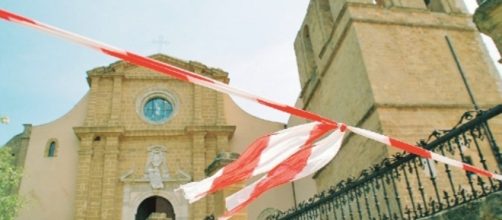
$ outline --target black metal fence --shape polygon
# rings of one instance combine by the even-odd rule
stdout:
[[[280,212],[273,216],[269,216],[267,219],[415,219],[431,215],[440,211],[483,197],[491,193],[502,190],[502,182],[488,178],[480,177],[469,172],[440,163],[413,155],[399,153],[362,172],[358,178],[350,178],[338,184],[291,209],[285,212]],[[502,104],[487,111],[466,112],[461,118],[460,122],[452,129],[447,131],[434,131],[428,139],[419,142],[420,146],[453,159],[460,160],[499,174],[502,167],[502,159],[495,139],[489,127],[489,120],[502,113]]]

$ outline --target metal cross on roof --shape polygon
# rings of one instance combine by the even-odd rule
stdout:
[[[170,42],[166,40],[168,39],[165,39],[163,35],[161,35],[157,38],[159,39],[153,40],[153,43],[158,45],[158,51],[160,54],[163,50],[165,45],[166,47],[169,43]]]

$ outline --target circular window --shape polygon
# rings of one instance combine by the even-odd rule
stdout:
[[[148,100],[143,107],[143,113],[146,118],[151,121],[156,122],[163,122],[167,120],[172,113],[173,111],[173,107],[172,103],[165,99],[161,97],[155,97]]]
[[[162,124],[166,122],[172,118],[176,113],[177,109],[178,99],[171,92],[159,90],[153,90],[155,91],[146,92],[146,94],[141,97],[137,99],[137,110],[138,114],[141,118],[147,122],[154,124]]]

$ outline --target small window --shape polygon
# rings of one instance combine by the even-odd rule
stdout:
[[[48,157],[53,157],[55,156],[55,152],[56,144],[55,142],[51,142],[49,148],[48,153]]]
[[[97,142],[101,141],[101,137],[100,136],[96,136],[93,141],[96,142]]]
[[[58,145],[57,141],[58,140],[52,139],[48,141],[45,151],[44,155],[47,157],[56,157],[57,155],[57,151]]]

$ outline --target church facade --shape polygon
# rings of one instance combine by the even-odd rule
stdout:
[[[88,71],[89,92],[70,112],[54,122],[36,126],[26,125],[25,131],[9,142],[18,157],[17,163],[24,168],[19,192],[27,200],[17,219],[201,219],[210,214],[220,215],[223,211],[223,199],[241,187],[230,188],[190,205],[174,189],[181,184],[194,180],[200,180],[234,159],[257,137],[285,128],[283,124],[261,120],[245,113],[227,96],[214,91],[159,75],[151,71],[122,62],[118,62]],[[462,113],[473,108],[462,79],[460,71],[465,75],[480,108],[489,108],[502,102],[500,78],[482,45],[480,36],[461,0],[311,0],[305,19],[296,38],[295,47],[302,90],[296,106],[333,119],[415,143],[435,129],[451,128]],[[353,135],[347,138],[338,156],[327,166],[313,176],[279,188],[267,193],[234,219],[260,219],[279,210],[285,210],[348,177],[358,175],[361,170],[395,153],[392,149]],[[163,55],[153,55],[155,59],[228,83],[228,73],[191,61],[187,62]],[[492,128],[497,139],[502,139],[502,122],[497,118]],[[301,119],[291,117],[288,126],[304,123]],[[454,59],[460,59],[461,71]]]
[[[18,191],[25,201],[17,219],[121,219],[125,220],[146,219],[202,219],[211,214],[222,215],[224,197],[237,190],[239,186],[219,192],[191,205],[175,189],[181,184],[204,178],[234,159],[257,137],[282,129],[285,125],[255,118],[239,108],[229,96],[198,86],[160,75],[149,70],[120,61],[107,66],[88,71],[89,91],[71,111],[56,121],[47,124],[35,126],[26,125],[25,131],[11,140],[8,145],[15,147],[19,165],[23,167],[23,177]],[[192,61],[187,62],[159,54],[152,58],[228,83],[227,72]],[[294,203],[277,202],[280,196],[270,195],[245,212],[237,215],[236,219],[248,219],[248,213],[258,213],[266,207],[282,203],[285,209]],[[250,214],[249,218],[255,219],[257,214]]]

